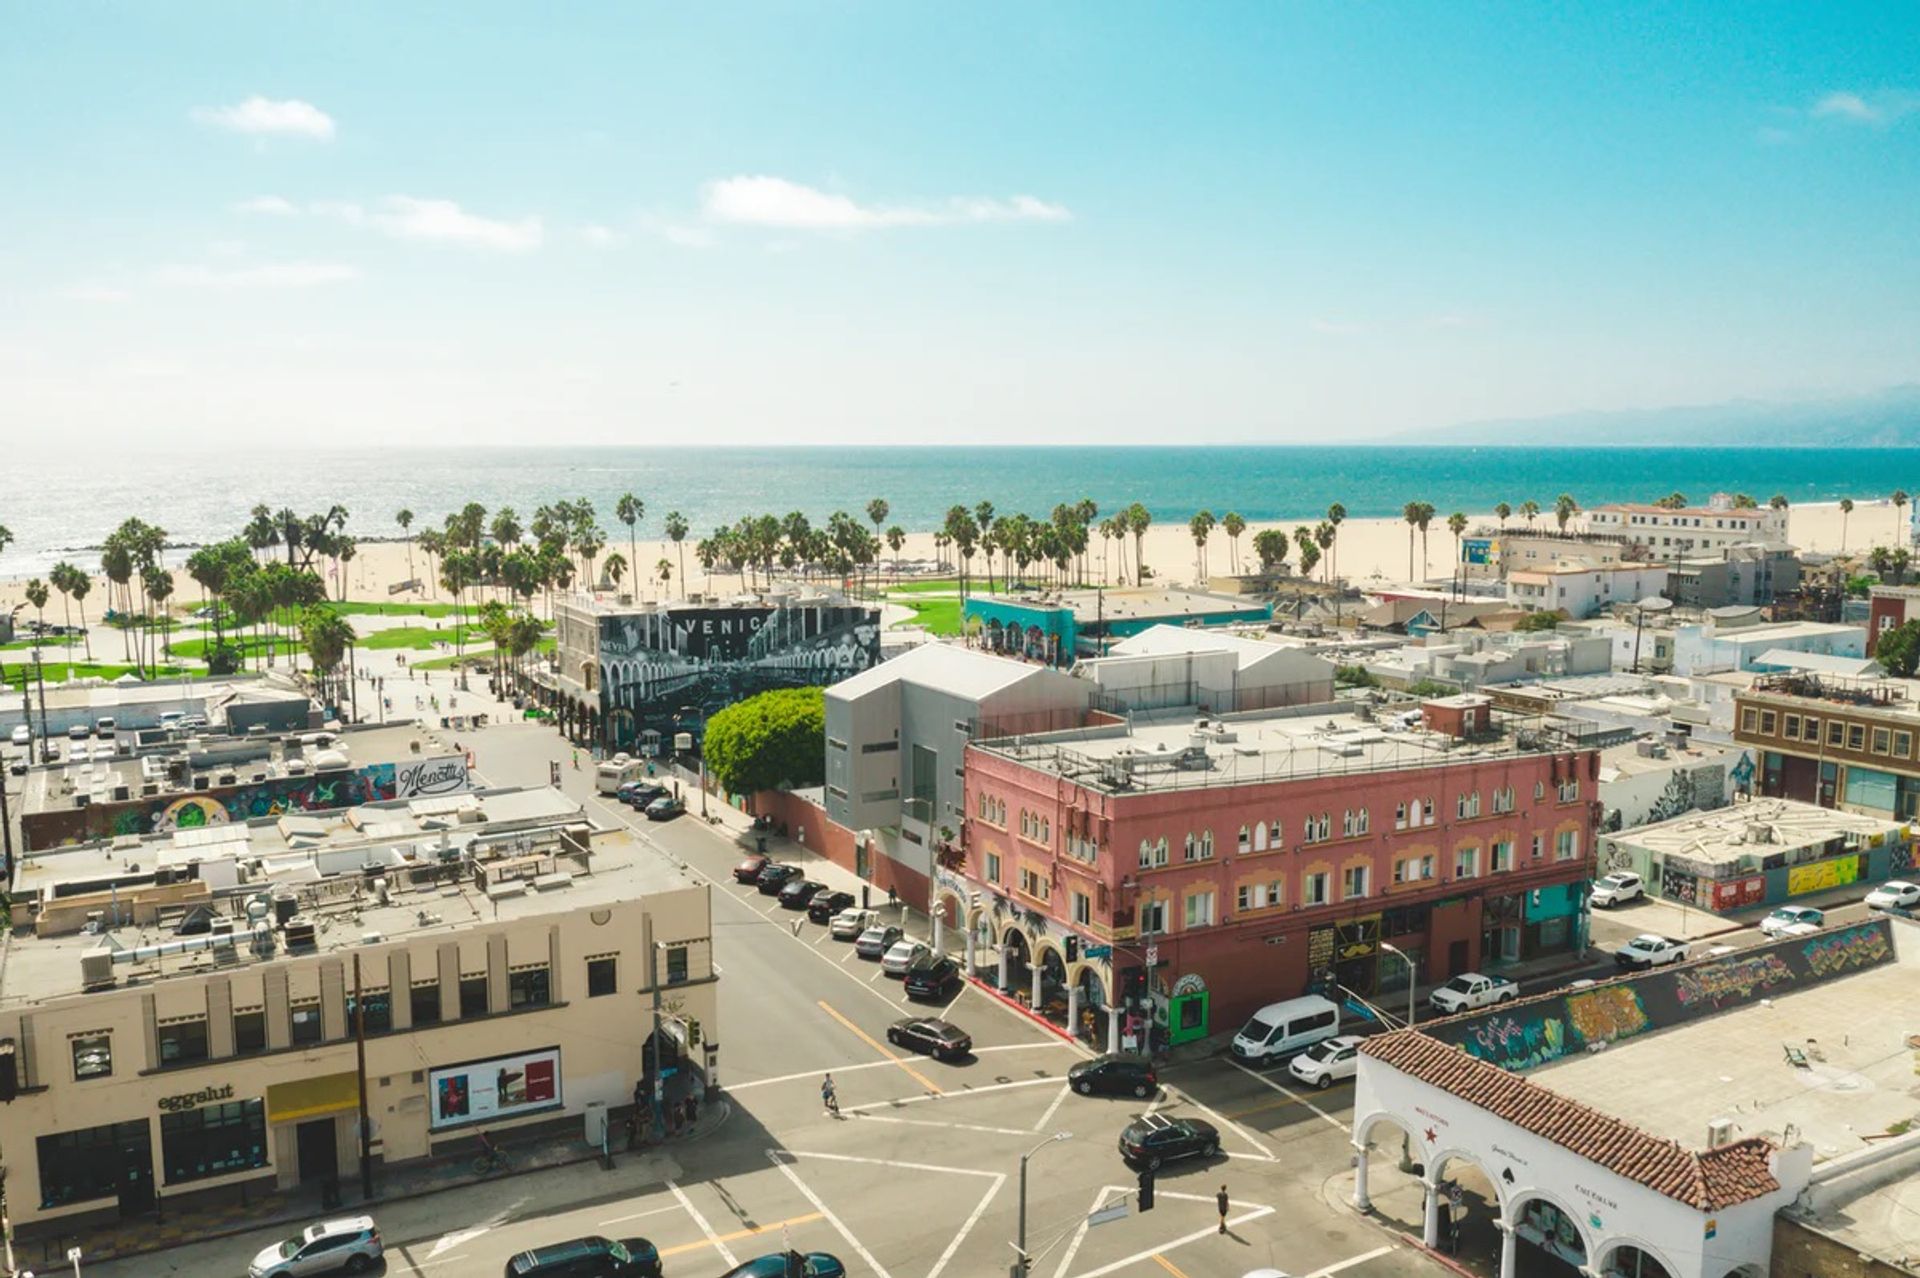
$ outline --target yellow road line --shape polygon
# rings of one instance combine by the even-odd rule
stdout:
[[[756,1236],[787,1227],[821,1220],[824,1216],[819,1211],[808,1214],[694,1242],[660,1250],[659,1254],[663,1257],[687,1253],[712,1247],[718,1244],[731,1242]]]
[[[1151,1257],[1170,1274],[1177,1278],[1189,1278],[1186,1274],[1162,1254],[1156,1253]]]
[[[1223,1116],[1232,1119],[1236,1119],[1249,1115],[1264,1112],[1294,1104],[1303,1103],[1304,1098],[1293,1096],[1286,1096],[1232,1111],[1223,1111]]]
[[[929,1092],[935,1095],[944,1094],[941,1088],[883,1044],[873,1038],[825,1001],[820,999],[818,1006],[881,1055],[896,1064]]]

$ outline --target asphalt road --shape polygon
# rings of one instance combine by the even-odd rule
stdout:
[[[1065,1071],[1083,1052],[975,988],[964,989],[943,1013],[974,1035],[975,1055],[947,1065],[888,1047],[885,1027],[911,1010],[898,983],[808,922],[792,934],[793,914],[729,879],[739,849],[696,815],[652,825],[591,794],[590,774],[568,769],[562,781],[603,819],[633,824],[649,844],[712,880],[720,981],[721,1080],[733,1112],[701,1142],[646,1157],[624,1157],[611,1173],[590,1165],[509,1178],[375,1209],[388,1245],[388,1275],[496,1274],[518,1249],[589,1233],[651,1238],[674,1278],[716,1278],[737,1262],[787,1246],[835,1253],[858,1275],[904,1278],[1006,1274],[1015,1253],[1021,1154],[1034,1150],[1028,1181],[1028,1240],[1038,1278],[1102,1278],[1109,1274],[1234,1278],[1268,1265],[1292,1274],[1385,1278],[1445,1271],[1324,1196],[1325,1182],[1349,1166],[1350,1084],[1309,1096],[1223,1060],[1170,1069],[1162,1095],[1149,1101],[1080,1098],[1066,1089]],[[1221,1157],[1161,1169],[1155,1210],[1089,1227],[1088,1212],[1132,1198],[1136,1182],[1115,1149],[1121,1129],[1145,1110],[1206,1119],[1222,1131]],[[92,1278],[239,1274],[277,1230],[86,1268]],[[491,783],[544,783],[558,742],[549,729],[514,724],[482,731],[471,742]],[[833,1071],[843,1113],[835,1119],[821,1108],[819,1080]],[[1214,1194],[1224,1183],[1231,1199],[1227,1235],[1219,1235]]]

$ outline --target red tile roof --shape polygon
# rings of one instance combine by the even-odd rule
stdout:
[[[1751,1138],[1702,1152],[1685,1149],[1678,1142],[1653,1136],[1629,1123],[1554,1093],[1549,1089],[1415,1030],[1402,1030],[1367,1040],[1362,1053],[1644,1186],[1706,1212],[1755,1199],[1782,1187],[1768,1166],[1774,1146],[1762,1138]]]

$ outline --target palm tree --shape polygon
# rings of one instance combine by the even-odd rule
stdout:
[[[995,508],[993,502],[984,499],[974,504],[973,513],[976,525],[980,531],[983,543],[987,550],[987,574],[989,578],[989,594],[994,590],[992,559],[992,551],[997,546],[1004,551],[1004,545],[996,534]]]
[[[1842,498],[1839,503],[1839,508],[1843,516],[1841,550],[1843,553],[1846,549],[1848,517],[1854,508],[1854,501],[1850,498]]]
[[[1733,509],[1757,509],[1759,503],[1752,495],[1741,492],[1733,495]]]
[[[1414,580],[1415,533],[1420,523],[1421,502],[1408,500],[1403,507],[1403,518],[1409,528],[1409,569],[1408,578],[1410,582]]]
[[[1677,510],[1684,509],[1687,504],[1687,497],[1678,491],[1674,491],[1668,495],[1654,501],[1652,505],[1667,510]]]
[[[412,553],[413,547],[410,529],[415,517],[411,509],[402,507],[394,516],[396,522],[401,529],[407,552],[408,578],[410,582],[414,579],[414,569]]]
[[[889,528],[885,535],[887,545],[892,550],[894,557],[894,572],[897,581],[900,574],[900,556],[907,539],[904,531],[898,524]]]
[[[1505,501],[1500,501],[1494,508],[1494,512],[1499,521],[1503,533],[1506,524],[1513,512],[1513,508]]]
[[[588,523],[576,533],[574,549],[583,561],[584,568],[583,575],[587,583],[587,589],[593,589],[593,562],[605,545],[605,533],[596,525]]]
[[[1237,512],[1229,511],[1221,520],[1221,527],[1229,539],[1232,562],[1232,570],[1236,575],[1239,571],[1238,540],[1246,528],[1246,521]]]
[[[661,582],[665,593],[670,582],[673,571],[672,561],[663,556],[657,562],[655,566],[655,574]]]
[[[1189,529],[1196,546],[1200,582],[1203,586],[1207,580],[1207,544],[1216,521],[1211,511],[1203,509],[1192,516],[1189,522]]]
[[[308,654],[316,686],[324,703],[330,692],[336,700],[343,698],[338,686],[338,671],[350,647],[358,638],[349,623],[336,611],[316,603],[306,606],[299,619],[302,640]]]
[[[1554,511],[1559,530],[1564,533],[1568,522],[1574,514],[1578,512],[1580,508],[1575,500],[1570,494],[1563,493],[1556,497]]]
[[[1904,521],[1901,512],[1910,500],[1909,495],[1903,490],[1896,490],[1891,496],[1891,501],[1896,513],[1896,522],[1895,535],[1891,544],[1900,546],[1906,539],[1901,534]]]
[[[1312,530],[1301,524],[1294,531],[1294,540],[1300,552],[1301,572],[1303,576],[1309,576],[1318,561],[1320,553]]]
[[[48,575],[48,581],[53,588],[59,591],[62,597],[63,617],[63,630],[71,630],[70,602],[75,578],[80,575],[80,570],[70,562],[62,561],[53,566]],[[66,646],[70,647],[70,634]]]
[[[1417,524],[1421,540],[1421,573],[1423,581],[1428,577],[1428,540],[1429,526],[1436,513],[1436,509],[1432,503],[1423,502],[1419,503]]]
[[[142,574],[143,591],[149,601],[147,624],[150,639],[157,614],[163,628],[166,620],[165,605],[175,589],[173,574],[153,563]],[[156,656],[149,658],[148,673],[156,672],[159,664]]]
[[[1542,509],[1536,501],[1529,499],[1521,503],[1520,514],[1526,521],[1530,532]]]
[[[90,592],[92,583],[89,575],[76,566],[69,580],[68,589],[80,611],[80,622],[85,645],[87,662],[92,663],[90,630],[86,621],[85,598]],[[5,542],[8,538],[0,539],[0,549],[4,548]],[[0,527],[0,534],[4,534],[6,530]]]
[[[1348,512],[1342,503],[1336,501],[1330,504],[1327,515],[1327,521],[1334,533],[1334,538],[1330,539],[1328,550],[1330,563],[1329,580],[1337,579],[1337,556],[1334,549],[1334,543],[1337,539],[1339,528],[1346,518]]]
[[[617,590],[628,568],[628,561],[624,555],[617,551],[608,555],[602,570]]]
[[[1135,575],[1136,585],[1144,584],[1146,570],[1143,555],[1144,536],[1152,524],[1151,514],[1142,502],[1134,502],[1125,509],[1126,530],[1132,533],[1135,543]]]
[[[262,502],[252,507],[250,520],[242,536],[257,559],[266,550],[279,543],[280,535],[275,518],[269,506]],[[412,516],[410,512],[403,512],[407,523],[411,522]]]
[[[1263,573],[1284,572],[1289,549],[1288,535],[1280,528],[1268,527],[1255,534],[1252,545]]]
[[[638,521],[644,517],[644,502],[631,492],[623,494],[617,501],[615,508],[616,518],[629,528],[630,551],[628,563],[638,564],[637,545],[635,538],[635,529]]]
[[[675,546],[680,570],[679,574],[684,595],[686,578],[684,559],[684,541],[689,531],[688,521],[677,510],[666,515],[665,526],[666,535]]]
[[[1456,511],[1448,516],[1446,522],[1456,541],[1455,566],[1455,572],[1458,573],[1461,560],[1461,538],[1468,524],[1468,517],[1462,512]]]

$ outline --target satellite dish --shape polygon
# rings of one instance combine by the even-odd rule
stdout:
[[[1635,606],[1640,612],[1663,612],[1669,610],[1673,607],[1673,602],[1669,599],[1659,596],[1649,596],[1637,602]]]

